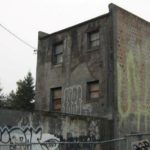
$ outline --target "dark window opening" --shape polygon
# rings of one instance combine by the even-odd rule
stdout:
[[[99,46],[100,44],[100,42],[99,31],[92,31],[94,32],[90,32],[89,35],[89,46],[90,48]]]
[[[64,47],[63,42],[60,43],[56,44],[55,43],[53,50],[53,64],[61,64],[63,61],[63,49],[64,49],[63,45]]]

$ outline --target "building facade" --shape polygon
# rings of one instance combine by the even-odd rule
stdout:
[[[112,33],[110,14],[105,15],[97,18],[64,30],[60,31],[59,32],[41,37],[42,33],[39,33],[38,61],[37,64],[37,81],[36,86],[37,98],[37,102],[36,109],[41,110],[53,111],[71,114],[93,116],[102,116],[107,118],[112,118],[112,112],[113,104],[109,97],[112,97],[109,84],[111,84],[112,78],[112,71],[110,71],[109,61],[110,61],[108,56],[111,55],[112,51],[111,47],[112,43],[111,38]]]
[[[48,34],[39,32],[39,42],[37,68],[37,79],[36,88],[37,92],[36,99],[37,97],[36,110],[52,111],[67,114],[104,118],[113,122],[113,137],[119,137],[127,134],[144,132],[148,132],[150,128],[149,123],[149,96],[150,98],[149,75],[150,71],[149,67],[150,63],[149,59],[150,49],[150,23],[113,4],[109,4],[109,13],[105,14],[104,15],[90,20],[52,34]]]

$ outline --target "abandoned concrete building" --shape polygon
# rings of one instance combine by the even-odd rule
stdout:
[[[14,125],[20,125],[21,127],[30,126],[34,128],[40,126],[43,128],[43,132],[52,134],[56,136],[62,141],[106,141],[108,140],[122,137],[128,134],[137,133],[148,133],[150,130],[150,61],[150,23],[113,4],[110,4],[108,13],[60,31],[50,34],[39,32],[38,42],[37,63],[36,92],[36,99],[35,112],[20,112],[16,116],[21,119],[17,119],[13,124]],[[109,150],[114,149],[119,150],[128,149],[128,150],[132,149],[131,142],[139,140],[133,138],[128,140],[130,143],[126,148],[122,143],[114,145],[110,143],[93,147],[85,145],[80,147],[71,147],[67,149],[79,149],[94,150],[105,149]],[[9,117],[10,112],[7,111]],[[12,112],[16,114],[18,112]]]

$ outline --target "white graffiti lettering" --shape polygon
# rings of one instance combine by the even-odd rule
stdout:
[[[77,86],[72,86],[64,89],[64,91],[63,96],[64,94],[63,101],[63,111],[67,113],[77,114],[75,113],[81,114],[82,108],[82,87],[79,85],[75,85]]]
[[[14,127],[10,128],[4,127],[5,128],[0,128],[0,144],[10,145],[10,149],[13,150],[20,149],[27,150],[58,150],[58,143],[60,140],[53,135],[52,135],[48,133],[44,133],[43,134],[41,126],[35,129],[31,127],[22,128],[18,127]]]

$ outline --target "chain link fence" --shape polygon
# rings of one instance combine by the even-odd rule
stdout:
[[[58,142],[60,141],[53,141],[42,143],[8,143],[10,144],[2,143],[0,145],[0,150],[150,150],[150,134],[129,134],[131,135],[126,135],[126,136],[121,138],[103,141],[92,141],[88,142],[80,141],[70,141],[68,142],[64,141]]]

